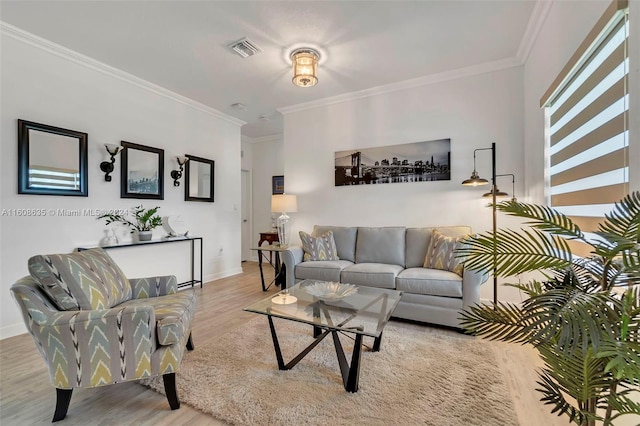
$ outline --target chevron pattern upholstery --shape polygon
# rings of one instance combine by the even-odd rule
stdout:
[[[14,298],[20,308],[26,325],[48,367],[51,382],[57,390],[67,390],[69,400],[72,388],[90,388],[159,375],[168,376],[177,372],[186,346],[191,346],[191,323],[195,314],[197,299],[193,288],[178,292],[177,281],[174,276],[128,280],[103,249],[93,249],[70,254],[35,256],[28,262],[32,276],[21,279],[10,288]]]

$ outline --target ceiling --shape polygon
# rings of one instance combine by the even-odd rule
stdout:
[[[4,1],[0,2],[0,20],[247,122],[242,128],[243,136],[259,139],[282,133],[283,119],[277,109],[427,76],[517,57],[527,38],[526,31],[535,12],[536,0],[487,1],[483,0],[403,1],[157,1]],[[303,45],[318,48],[323,55],[318,72],[319,83],[312,88],[298,88],[291,83],[292,73],[288,52]],[[264,51],[245,59],[230,51],[226,45],[246,36]],[[244,103],[246,110],[232,109],[234,103]]]

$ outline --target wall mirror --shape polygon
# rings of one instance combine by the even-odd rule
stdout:
[[[18,194],[82,196],[88,196],[88,180],[87,173],[88,153],[87,149],[88,139],[87,133],[80,132],[18,119]]]
[[[191,155],[185,155],[190,160],[186,162],[185,177],[185,201],[214,202],[214,174],[215,172],[214,161]]]

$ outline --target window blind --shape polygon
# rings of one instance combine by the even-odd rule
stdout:
[[[627,46],[629,31],[628,14],[623,10],[616,13],[581,56],[574,59],[575,65],[553,92],[546,103],[548,149],[549,201],[551,206],[570,217],[586,231],[595,230],[602,217],[611,210],[614,204],[628,194],[629,188],[629,99],[628,86],[629,64]]]

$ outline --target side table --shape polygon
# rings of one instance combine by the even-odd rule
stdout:
[[[276,231],[269,231],[265,232],[260,232],[260,238],[258,242],[258,246],[262,246],[263,242],[267,242],[267,245],[272,245],[275,243],[279,242],[278,232]],[[271,251],[269,254],[269,261],[272,265],[273,263],[273,254]]]
[[[279,253],[286,250],[286,246],[282,246],[270,244],[270,245],[254,247],[250,249],[258,251],[258,260],[261,280],[262,290],[267,291],[274,283],[282,289],[286,289],[286,274],[285,265],[280,262],[280,257]],[[275,274],[274,279],[270,282],[268,286],[265,283],[263,268],[263,251],[269,252],[270,256],[269,264],[274,268]],[[275,253],[275,261],[271,261],[271,255]]]

